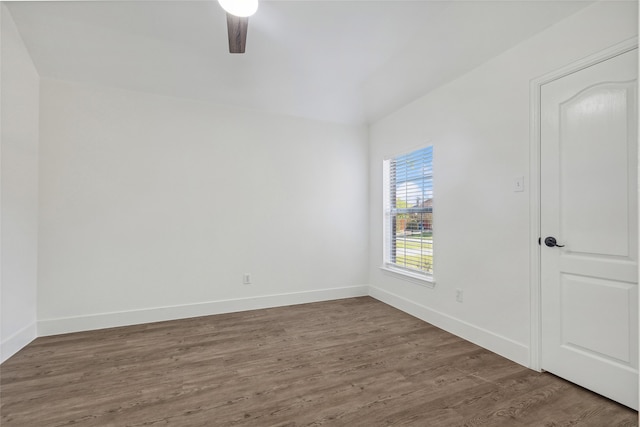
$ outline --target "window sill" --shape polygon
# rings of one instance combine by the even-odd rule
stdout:
[[[408,281],[423,286],[430,288],[435,288],[436,284],[432,276],[429,276],[411,272],[387,266],[381,266],[380,269],[386,274],[402,280]]]

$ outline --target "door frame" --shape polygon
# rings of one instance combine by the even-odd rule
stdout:
[[[542,371],[541,363],[542,357],[542,334],[541,277],[541,247],[537,240],[541,237],[541,218],[540,211],[541,207],[540,182],[541,160],[540,152],[541,140],[541,87],[548,83],[632,50],[638,48],[638,38],[634,37],[552,72],[531,80],[530,87],[530,162],[529,169],[530,210],[530,346],[529,367],[538,372]]]

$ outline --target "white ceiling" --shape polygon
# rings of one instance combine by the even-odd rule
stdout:
[[[442,1],[356,0],[284,1],[262,0],[258,11],[250,20],[246,55],[228,54],[225,14],[215,0],[147,1],[102,1],[6,2],[41,77],[68,80],[149,92],[277,113],[345,123],[371,122],[462,74],[589,4],[581,1]]]

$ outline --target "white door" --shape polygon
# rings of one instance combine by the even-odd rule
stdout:
[[[631,407],[638,410],[638,274],[637,71],[638,57],[635,49],[543,85],[541,89],[541,248],[542,369]],[[549,240],[545,243],[547,237],[556,238],[556,246]]]

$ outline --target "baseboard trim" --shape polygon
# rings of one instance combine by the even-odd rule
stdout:
[[[511,360],[526,367],[529,367],[529,349],[524,345],[492,332],[416,303],[405,298],[373,286],[369,286],[369,293],[371,297],[451,333]]]
[[[0,343],[0,363],[3,363],[35,339],[37,338],[37,323],[34,321],[11,336]]]
[[[496,353],[524,366],[529,366],[529,350],[525,345],[451,316],[416,303],[398,295],[370,285],[355,286],[226,300],[213,301],[201,303],[153,308],[129,311],[105,313],[63,318],[44,319],[26,327],[6,340],[1,345],[2,363],[38,336],[46,336],[124,326],[243,311],[365,296],[369,296],[422,320]]]
[[[113,312],[62,318],[44,319],[37,322],[37,336],[46,336],[132,325],[187,318],[284,306],[364,296],[368,296],[368,285],[356,286],[280,294],[228,300],[213,301],[201,303],[152,308],[132,311]]]

